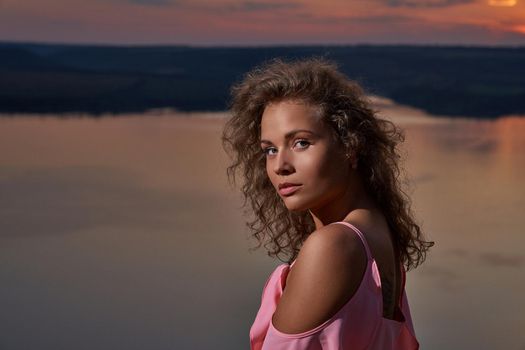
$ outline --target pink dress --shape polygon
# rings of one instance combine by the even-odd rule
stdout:
[[[335,315],[320,325],[306,332],[294,334],[283,333],[276,329],[271,322],[272,317],[283,291],[287,275],[295,261],[290,265],[281,263],[270,275],[264,287],[261,304],[253,324],[250,330],[250,344],[252,350],[348,350],[352,349],[391,350],[419,349],[419,344],[416,339],[405,289],[406,275],[403,267],[402,272],[402,294],[398,303],[399,321],[388,319],[382,317],[382,299],[380,275],[376,262],[372,257],[367,243],[363,235],[356,227],[349,223],[341,221],[336,223],[346,225],[359,236],[365,248],[368,261],[363,279],[355,294]]]

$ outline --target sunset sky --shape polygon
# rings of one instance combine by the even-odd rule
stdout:
[[[383,44],[455,44],[478,45],[525,45],[525,0],[324,0],[267,1],[217,0],[210,1],[196,0],[0,0],[0,41],[48,42],[59,43],[151,44],[225,45],[323,44],[353,44],[360,43]]]

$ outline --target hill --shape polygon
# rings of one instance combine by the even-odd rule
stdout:
[[[230,86],[241,79],[245,72],[264,61],[275,57],[294,58],[321,56],[336,61],[348,76],[360,82],[368,93],[388,97],[397,102],[420,108],[430,113],[440,115],[492,118],[507,114],[525,114],[525,48],[444,47],[432,46],[318,46],[231,48],[225,47],[143,46],[97,46],[0,43],[0,112],[48,113],[83,112],[96,114],[109,113],[139,112],[154,108],[169,107],[184,111],[223,110],[227,108]]]

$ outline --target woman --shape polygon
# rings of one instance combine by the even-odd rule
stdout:
[[[287,263],[279,265],[269,277],[263,290],[261,305],[250,331],[251,348],[255,350],[308,349],[417,349],[419,345],[415,336],[405,291],[405,271],[424,262],[426,252],[434,243],[424,241],[419,227],[414,221],[408,198],[401,188],[398,146],[404,136],[391,122],[377,118],[361,88],[338,71],[336,65],[321,59],[309,59],[290,63],[276,60],[248,73],[243,81],[233,88],[232,117],[226,123],[222,139],[225,148],[234,160],[227,170],[230,181],[235,184],[237,176],[243,176],[244,207],[249,203],[256,218],[247,223],[260,245],[264,242],[270,256],[286,255]]]

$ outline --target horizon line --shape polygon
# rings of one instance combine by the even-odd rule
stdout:
[[[447,48],[476,48],[499,49],[521,49],[525,48],[525,44],[509,45],[511,44],[501,45],[476,44],[420,43],[331,43],[308,43],[262,44],[203,44],[167,43],[138,43],[134,44],[112,43],[85,43],[63,42],[41,41],[27,41],[5,40],[0,40],[0,45],[32,45],[55,46],[98,47],[146,48],[173,47],[196,48],[233,48],[237,49],[270,48],[293,48],[326,47],[424,47]]]

